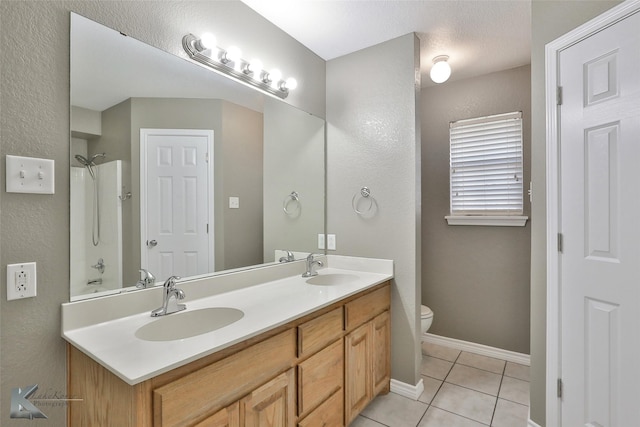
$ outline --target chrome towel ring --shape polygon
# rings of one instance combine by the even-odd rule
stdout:
[[[300,213],[301,207],[301,203],[300,205],[299,195],[296,191],[292,191],[289,195],[286,196],[283,202],[283,210],[285,214],[289,216],[293,216]]]
[[[376,204],[375,200],[373,196],[371,196],[371,190],[366,186],[361,188],[359,193],[355,193],[352,199],[352,206],[355,212],[360,215],[363,215],[371,213],[373,209]],[[365,209],[358,209],[360,199],[368,200],[369,204],[367,206],[365,203]]]

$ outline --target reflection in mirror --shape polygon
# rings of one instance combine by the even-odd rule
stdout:
[[[71,19],[71,232],[70,294],[73,300],[161,284],[169,275],[190,277],[287,260],[287,250],[297,259],[317,250],[317,235],[324,232],[324,171],[325,121],[191,62],[152,47],[73,13]]]

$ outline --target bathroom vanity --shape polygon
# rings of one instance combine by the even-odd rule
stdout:
[[[100,425],[129,426],[347,426],[375,396],[390,391],[390,283],[393,267],[385,273],[366,271],[361,263],[349,264],[349,257],[327,257],[328,268],[320,269],[318,277],[308,280],[296,275],[186,302],[189,309],[200,309],[201,305],[228,305],[235,299],[246,317],[218,330],[183,339],[163,341],[145,341],[128,337],[121,327],[126,324],[136,331],[153,321],[139,319],[139,314],[91,324],[78,323],[76,317],[90,307],[63,306],[63,335],[68,341],[68,396],[84,400],[70,403],[68,417],[70,426]],[[124,347],[109,349],[110,332],[119,335]],[[185,292],[195,291],[196,283],[184,286]],[[252,317],[251,308],[265,311]],[[264,304],[252,305],[252,297]],[[280,299],[279,307],[269,303]],[[203,346],[211,349],[202,352]]]

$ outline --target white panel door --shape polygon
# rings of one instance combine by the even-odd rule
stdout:
[[[635,14],[583,40],[560,53],[559,60],[563,100],[560,109],[560,228],[563,238],[563,250],[560,258],[561,374],[563,385],[561,416],[563,426],[624,427],[640,425],[640,14]]]
[[[213,223],[212,195],[213,189],[211,164],[208,153],[212,153],[213,130],[201,130],[141,129],[141,193],[142,267],[153,273],[158,281],[164,280],[172,275],[184,277],[207,273],[213,270],[213,227],[209,227],[209,222]]]

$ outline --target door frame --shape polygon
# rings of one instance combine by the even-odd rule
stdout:
[[[560,221],[559,138],[560,113],[557,107],[557,89],[560,72],[558,58],[562,51],[629,16],[640,11],[640,0],[629,0],[616,6],[546,45],[545,51],[546,69],[546,86],[545,90],[546,106],[546,169],[547,241],[547,281],[546,328],[546,384],[545,388],[546,414],[546,426],[561,426],[561,403],[557,395],[558,380],[561,376],[561,326],[560,298],[561,284],[560,278],[559,225]]]
[[[140,243],[141,265],[148,265],[148,252],[146,248],[147,235],[144,221],[147,215],[146,203],[147,175],[147,165],[146,160],[148,151],[146,135],[178,135],[203,136],[207,138],[207,174],[208,196],[207,200],[208,236],[208,249],[209,253],[208,257],[209,273],[215,269],[214,206],[214,131],[209,129],[175,129],[153,128],[140,128],[139,138],[140,152],[140,159],[139,163],[140,175]]]

